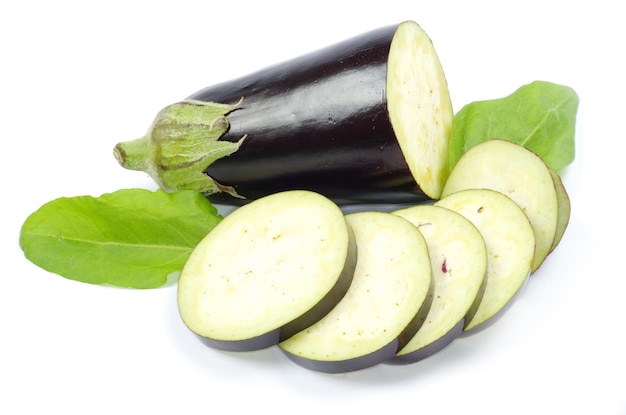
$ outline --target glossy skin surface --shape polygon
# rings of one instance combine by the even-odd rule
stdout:
[[[384,363],[392,365],[406,365],[415,363],[433,355],[446,347],[463,334],[463,326],[466,321],[462,320],[443,336],[428,345],[408,354],[402,355],[396,355],[392,358],[384,362]]]
[[[209,87],[189,97],[196,100],[234,104],[243,99],[241,105],[228,116],[230,129],[221,139],[235,142],[246,136],[241,148],[230,156],[213,162],[204,172],[223,185],[232,186],[244,199],[239,201],[227,194],[210,195],[212,202],[243,203],[267,194],[291,188],[315,190],[341,203],[372,202],[402,203],[428,199],[419,188],[410,172],[392,129],[387,110],[386,92],[387,60],[391,41],[397,25],[376,30],[281,64],[275,65],[238,79]]]
[[[312,370],[325,373],[344,373],[359,370],[373,366],[382,362],[385,362],[394,357],[399,347],[399,339],[396,339],[382,348],[364,356],[360,356],[356,358],[340,361],[333,361],[313,360],[305,358],[292,354],[284,352],[288,359],[302,367]]]

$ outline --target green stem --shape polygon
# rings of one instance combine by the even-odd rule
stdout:
[[[201,192],[206,195],[219,192],[227,192],[239,198],[233,188],[219,184],[204,172],[207,167],[216,160],[236,152],[244,140],[245,136],[237,142],[219,140],[228,129],[229,125],[226,115],[237,108],[241,102],[234,105],[196,101],[183,101],[164,108],[158,115],[145,136],[135,140],[119,143],[114,147],[114,155],[121,166],[127,169],[147,172],[163,189],[170,191],[189,189]]]
[[[150,136],[144,136],[144,137],[131,141],[118,143],[114,149],[114,155],[119,164],[123,167],[130,170],[147,171],[151,168],[151,159],[153,159],[153,155],[151,149]]]

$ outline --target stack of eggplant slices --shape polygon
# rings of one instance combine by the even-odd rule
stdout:
[[[417,362],[444,348],[460,335],[486,327],[505,311],[525,282],[559,243],[569,220],[570,201],[559,177],[537,155],[519,144],[495,138],[470,148],[452,168],[448,153],[454,115],[444,73],[430,38],[416,22],[409,21],[385,27],[234,80],[208,87],[160,111],[145,137],[116,145],[115,155],[124,168],[147,171],[162,188],[170,191],[193,189],[205,194],[212,202],[234,208],[195,248],[181,272],[178,289],[178,308],[185,325],[211,348],[241,352],[276,346],[294,363],[319,372],[340,373],[363,369],[378,364],[407,364]],[[394,206],[388,209],[362,208],[375,205]]]

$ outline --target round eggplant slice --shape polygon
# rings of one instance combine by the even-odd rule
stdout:
[[[558,197],[551,171],[539,156],[521,145],[501,139],[493,139],[475,146],[464,154],[451,172],[442,192],[442,198],[461,190],[470,189],[490,189],[505,194],[521,207],[530,221],[535,235],[536,247],[532,270],[536,271],[550,252],[556,235],[558,216]]]
[[[259,199],[234,211],[223,219],[195,248],[181,273],[178,286],[178,306],[183,322],[208,345],[215,348],[234,351],[254,350],[274,345],[312,324],[332,309],[346,293],[353,275],[356,262],[356,247],[353,235],[340,208],[328,199],[316,193],[296,190],[279,193]]]
[[[347,372],[367,368],[393,357],[421,325],[429,307],[428,299],[431,286],[431,269],[426,242],[416,227],[401,217],[383,212],[360,212],[347,215],[347,220],[354,232],[358,253],[357,265],[352,283],[347,293],[334,309],[318,322],[279,344],[289,359],[306,368],[322,372],[333,373]]]
[[[487,189],[468,189],[451,194],[440,200],[435,205],[447,208],[459,213],[471,221],[481,233],[487,249],[486,283],[482,297],[472,318],[467,320],[464,328],[465,332],[475,331],[478,327],[483,328],[496,321],[508,307],[530,274],[535,250],[535,239],[532,226],[521,208],[510,198],[499,192]]]
[[[407,22],[380,28],[239,78],[207,87],[160,112],[145,137],[117,145],[113,153],[124,168],[147,171],[161,187],[172,190],[193,189],[202,192],[214,203],[240,205],[263,196],[290,189],[307,189],[321,193],[340,204],[371,203],[406,203],[439,198],[449,171],[448,150],[453,114],[449,92],[443,70],[430,38],[416,22]]]
[[[430,256],[434,287],[430,309],[420,329],[398,353],[395,357],[387,362],[393,364],[404,364],[417,362],[444,348],[463,332],[464,323],[471,320],[481,300],[486,281],[487,254],[484,240],[480,232],[467,218],[456,212],[442,207],[429,205],[420,205],[391,212],[406,219],[417,227],[426,240]]]

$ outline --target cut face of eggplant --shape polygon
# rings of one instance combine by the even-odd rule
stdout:
[[[440,196],[449,172],[448,143],[451,132],[453,112],[445,77],[430,39],[416,24],[404,23],[398,27],[391,43],[387,67],[387,100],[389,114],[393,128],[403,154],[415,179],[425,194],[434,199]]]
[[[530,221],[535,235],[536,247],[532,270],[536,271],[548,255],[555,239],[559,211],[557,192],[551,171],[540,157],[519,144],[499,139],[493,139],[475,146],[466,152],[459,160],[452,171],[444,187],[442,198],[460,190],[471,189],[490,189],[503,193],[520,206]]]
[[[341,204],[362,203],[409,203],[439,198],[449,171],[448,150],[453,114],[448,88],[439,59],[428,36],[415,22],[407,22],[378,29],[286,62],[266,68],[241,78],[208,87],[165,109],[159,115],[144,138],[116,145],[114,154],[122,166],[129,169],[147,171],[161,187],[170,190],[192,189],[204,193],[214,203],[240,205],[269,194],[292,189],[304,189],[318,192]]]
[[[421,205],[398,210],[393,213],[406,219],[417,227],[424,237],[428,246],[433,276],[433,284],[432,301],[428,314],[419,330],[388,364],[404,364],[416,362],[425,358],[444,348],[462,333],[465,322],[471,320],[481,301],[486,282],[487,254],[485,243],[480,232],[468,219],[458,213],[440,206]]]
[[[429,307],[428,296],[431,285],[431,270],[426,241],[414,225],[399,216],[381,212],[361,212],[347,215],[347,220],[354,232],[358,251],[358,258],[354,277],[348,292],[335,308],[318,322],[279,344],[281,348],[290,359],[301,366],[318,371],[332,373],[347,372],[367,368],[393,357],[420,326]]]
[[[306,191],[287,191],[262,198],[234,211],[223,219],[200,243],[193,252],[181,273],[178,286],[178,303],[180,315],[187,326],[211,347],[227,350],[240,351],[259,349],[273,345],[312,324],[334,307],[348,290],[356,264],[356,247],[352,233],[339,207],[321,195]]]
[[[475,331],[478,327],[483,328],[492,323],[504,312],[523,285],[531,271],[535,249],[535,238],[533,229],[528,218],[520,207],[510,198],[499,192],[487,189],[469,189],[450,194],[437,202],[435,206],[441,206],[459,213],[471,221],[481,233],[487,249],[486,283],[482,297],[472,318],[466,321],[465,332]]]

